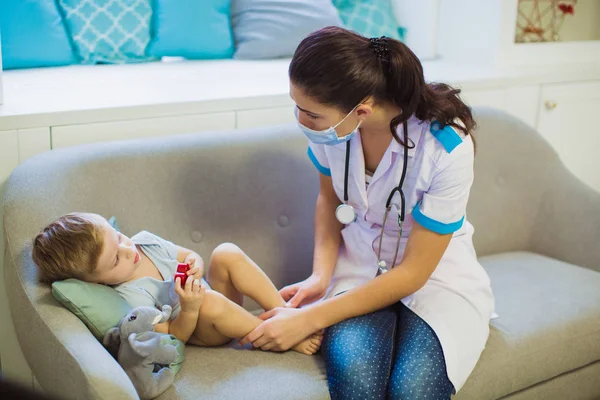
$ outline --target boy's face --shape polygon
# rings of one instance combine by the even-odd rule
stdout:
[[[110,225],[103,217],[98,223],[104,236],[104,246],[99,258],[97,268],[89,279],[93,282],[111,285],[117,285],[130,280],[134,277],[134,272],[140,264],[141,256],[138,250],[131,240],[126,236],[118,232]]]

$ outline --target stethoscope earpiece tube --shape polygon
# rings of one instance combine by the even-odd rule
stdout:
[[[399,215],[400,221],[404,221],[405,217],[405,212],[406,208],[405,203],[405,198],[403,190],[403,186],[405,179],[407,170],[408,162],[408,150],[407,146],[408,142],[407,124],[406,120],[403,124],[404,142],[403,167],[400,180],[399,185],[392,190],[386,202],[386,208],[390,207],[392,199],[396,192],[398,192],[400,196],[401,204]]]
[[[346,143],[346,151],[345,166],[344,187],[344,203],[348,203],[348,188],[349,170],[350,148],[350,141],[349,139]]]
[[[408,134],[407,121],[403,121],[404,144],[403,167],[399,184],[390,193],[386,202],[386,208],[380,234],[379,244],[379,248],[377,252],[378,263],[377,264],[379,273],[386,273],[389,269],[386,262],[380,258],[382,242],[386,220],[391,207],[391,202],[397,191],[400,196],[400,209],[398,213],[398,221],[399,229],[395,252],[392,267],[395,265],[399,249],[400,242],[402,234],[406,208],[405,197],[403,190],[403,185],[405,180],[408,164]],[[336,210],[336,217],[340,223],[348,224],[356,220],[356,212],[352,206],[348,204],[348,188],[350,155],[350,139],[346,143],[345,173],[344,178],[344,204],[341,204]]]

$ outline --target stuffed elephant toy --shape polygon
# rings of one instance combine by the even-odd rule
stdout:
[[[175,346],[168,344],[160,343],[165,334],[154,332],[154,325],[169,320],[172,310],[169,305],[164,305],[162,311],[152,307],[136,307],[122,319],[118,327],[111,328],[106,332],[103,342],[105,346],[109,347],[118,345],[118,353],[117,358],[119,363],[128,375],[141,399],[151,399],[158,396],[168,388],[173,382],[175,373],[167,366],[175,361],[178,354]],[[158,372],[153,372],[159,368]]]

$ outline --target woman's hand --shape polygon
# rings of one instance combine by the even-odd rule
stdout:
[[[325,294],[329,285],[329,281],[323,279],[316,275],[312,275],[305,280],[285,287],[280,290],[280,294],[286,303],[287,301],[286,307],[295,308],[312,303],[322,298]]]
[[[286,351],[306,338],[318,330],[311,322],[308,317],[307,309],[299,309],[278,307],[262,314],[258,317],[265,321],[246,336],[239,341],[242,346],[251,343],[256,348],[260,348],[266,351]]]
[[[204,269],[203,259],[197,257],[194,253],[190,253],[192,254],[187,255],[184,262],[188,264],[190,268],[187,272],[188,277],[192,277],[199,280],[203,277]]]

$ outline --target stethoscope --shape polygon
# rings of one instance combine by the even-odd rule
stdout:
[[[377,251],[377,258],[378,274],[386,273],[390,269],[385,261],[381,259],[381,251],[383,236],[388,215],[392,206],[391,201],[396,192],[400,194],[400,208],[398,212],[398,221],[399,229],[393,261],[391,268],[395,267],[402,234],[406,207],[403,186],[408,164],[408,152],[406,147],[408,143],[407,121],[403,122],[403,132],[405,148],[403,158],[403,167],[399,185],[394,188],[390,193],[386,202],[386,210],[384,214],[379,241],[379,247]],[[354,208],[348,202],[348,185],[350,157],[350,139],[346,143],[345,169],[344,180],[344,198],[343,203],[338,206],[335,213],[338,221],[345,225],[355,222],[357,218],[357,214]]]

